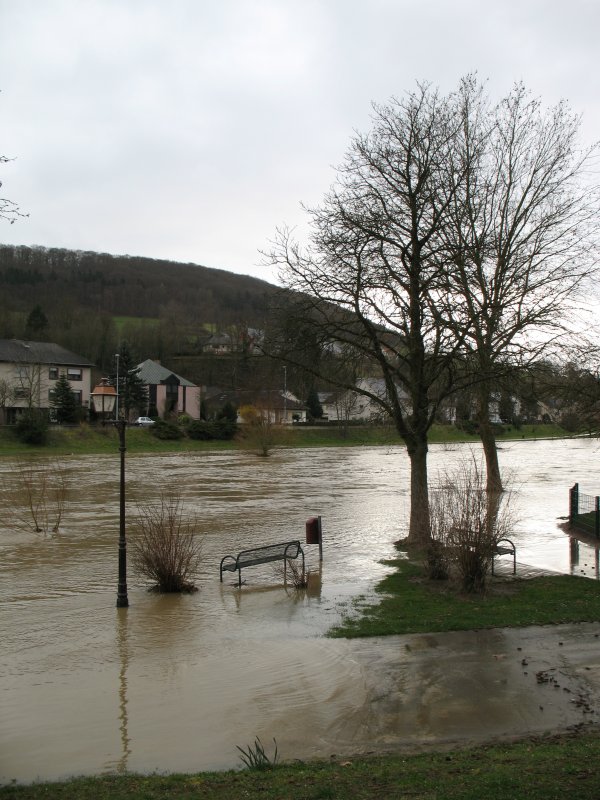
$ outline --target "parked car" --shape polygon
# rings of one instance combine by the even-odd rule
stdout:
[[[135,420],[134,425],[145,427],[146,426],[150,426],[155,424],[155,421],[149,417],[145,416],[141,416]]]

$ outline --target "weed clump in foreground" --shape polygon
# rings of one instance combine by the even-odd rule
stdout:
[[[275,748],[273,756],[269,758],[259,737],[255,737],[254,745],[248,745],[246,749],[236,745],[238,751],[241,753],[240,759],[246,768],[252,770],[264,770],[271,769],[277,765],[278,761],[278,749],[276,740],[273,738]]]
[[[195,520],[185,519],[180,496],[163,494],[157,503],[140,506],[136,522],[137,532],[133,542],[133,563],[138,572],[154,582],[153,590],[166,593],[191,592],[198,590],[193,580],[198,572],[201,560],[201,547],[196,531],[197,524]]]

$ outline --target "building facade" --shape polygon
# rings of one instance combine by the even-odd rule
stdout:
[[[148,389],[148,409],[151,413],[155,409],[158,416],[162,418],[171,413],[184,413],[195,419],[200,419],[201,388],[153,360],[149,359],[138,365],[138,374]]]
[[[90,403],[92,362],[54,343],[17,340],[0,340],[0,421],[4,424],[14,424],[20,414],[29,409],[52,410],[51,395],[60,376],[64,374],[69,382],[79,405],[87,409]]]

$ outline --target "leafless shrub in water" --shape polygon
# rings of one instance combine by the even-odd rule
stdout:
[[[304,565],[301,559],[287,559],[284,561],[273,564],[273,570],[275,574],[283,579],[286,583],[290,582],[295,589],[303,589],[307,588],[309,580],[310,572],[304,568]]]
[[[428,560],[431,577],[443,577],[442,573],[453,565],[458,573],[463,590],[470,593],[484,591],[494,551],[499,540],[509,536],[515,524],[510,507],[511,492],[487,492],[485,474],[476,461],[462,463],[454,472],[443,475],[440,486],[431,493],[430,515],[432,545],[428,554]]]
[[[67,473],[63,465],[57,461],[38,461],[34,462],[20,462],[17,467],[17,485],[13,492],[6,492],[5,503],[10,507],[13,520],[17,527],[46,535],[51,532],[56,533],[59,529],[67,504],[69,491]]]
[[[197,591],[194,579],[198,572],[201,561],[201,544],[196,532],[197,520],[185,518],[180,496],[173,494],[163,494],[157,502],[139,506],[135,525],[136,531],[133,541],[133,565],[138,572],[154,582],[154,590],[167,593]]]

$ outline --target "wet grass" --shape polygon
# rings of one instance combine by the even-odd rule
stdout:
[[[399,558],[388,563],[397,569],[377,584],[376,591],[382,597],[378,603],[370,604],[355,599],[352,609],[339,625],[333,628],[328,635],[334,638],[350,638],[411,633],[436,632],[505,627],[599,621],[600,617],[600,588],[597,582],[588,579],[566,575],[534,577],[521,580],[501,577],[490,578],[488,589],[481,595],[463,595],[451,581],[431,581],[425,577],[423,565]]]
[[[19,442],[12,427],[0,427],[0,456],[42,455],[91,454],[112,453],[118,447],[116,431],[109,425],[103,427],[84,424],[72,428],[50,427],[48,444],[44,446],[29,446]],[[289,426],[285,430],[282,442],[285,447],[325,447],[394,446],[403,444],[399,436],[390,426],[351,426],[344,430],[336,427],[301,427]],[[159,440],[146,429],[131,427],[127,429],[127,448],[129,452],[138,453],[196,452],[220,450],[235,450],[240,448],[240,443],[235,441],[196,441],[185,438],[178,440]],[[506,428],[498,441],[513,439],[562,438],[569,435],[557,425],[538,425],[534,426],[523,426],[519,429]],[[479,440],[476,435],[469,435],[451,425],[434,425],[430,434],[430,442],[452,444]]]
[[[28,446],[19,442],[12,428],[0,428],[0,456],[12,456],[35,455],[42,456],[109,454],[113,454],[119,449],[118,436],[115,428],[109,425],[94,427],[84,424],[76,427],[68,428],[52,427],[49,432],[48,443],[44,446]],[[184,439],[176,441],[161,440],[152,435],[147,428],[128,427],[126,434],[127,453],[155,453],[188,452],[230,449],[235,449],[235,443],[222,441],[207,442]]]
[[[92,778],[83,778],[61,783],[41,783],[28,786],[7,786],[0,788],[0,800],[33,800],[41,797],[54,800],[118,800],[125,798],[132,800],[192,800],[231,800],[237,798],[272,800],[283,798],[287,800],[388,800],[392,798],[414,798],[418,800],[503,800],[526,797],[530,800],[559,800],[566,796],[584,800],[596,800],[600,795],[600,771],[596,768],[600,747],[600,734],[595,731],[577,735],[554,736],[492,746],[413,755],[399,754],[368,758],[355,758],[325,762],[283,764],[271,770],[148,776],[130,774]]]

